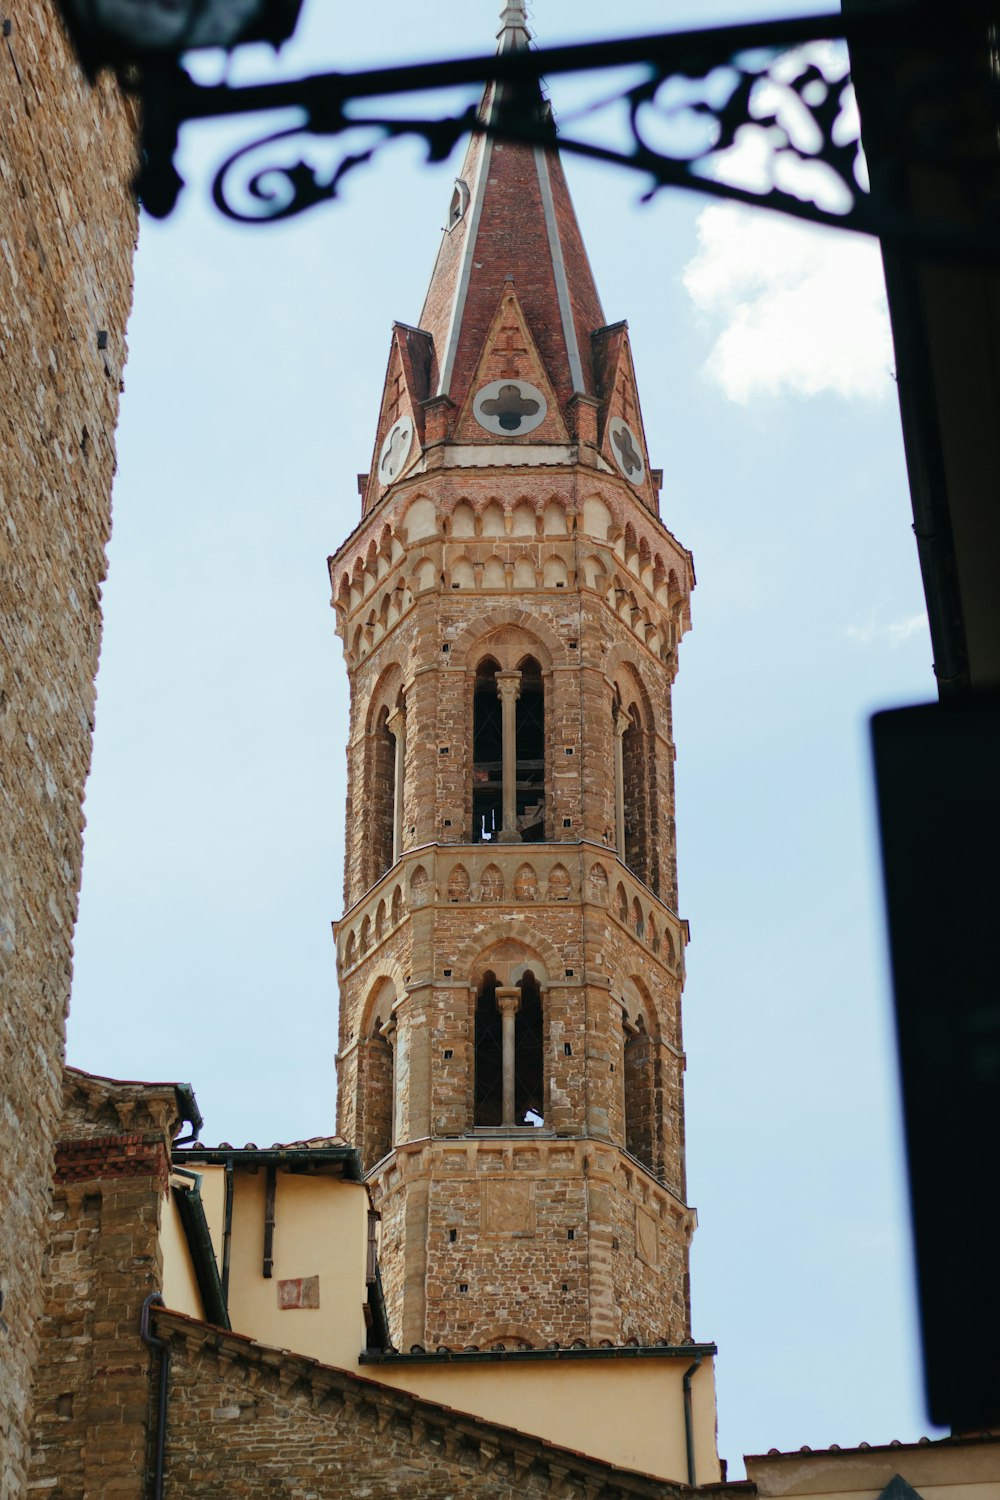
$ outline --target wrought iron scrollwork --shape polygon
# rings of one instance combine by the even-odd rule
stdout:
[[[970,98],[986,90],[982,107],[997,117],[997,83],[988,69],[972,67],[956,82],[960,59],[948,54],[893,94],[887,151],[881,151],[875,193],[870,189],[846,44],[868,50],[867,57],[891,56],[902,35],[912,44],[914,17],[927,29],[930,11],[923,0],[901,0],[872,12],[781,21],[511,54],[235,88],[198,86],[181,71],[144,80],[147,108],[146,164],[139,187],[151,213],[169,213],[181,185],[172,162],[178,126],[188,120],[298,107],[301,123],[267,134],[231,152],[215,174],[211,197],[221,212],[240,223],[280,222],[336,197],[345,177],[402,136],[420,139],[431,161],[444,160],[468,131],[485,128],[474,105],[446,117],[402,118],[361,113],[366,100],[497,80],[507,101],[490,128],[505,139],[545,145],[557,139],[561,151],[642,173],[651,197],[665,187],[683,187],[748,204],[762,205],[807,220],[940,248],[1000,249],[1000,217],[981,214],[984,177],[998,168],[998,151],[969,155],[966,125]],[[914,216],[901,185],[909,172],[926,164],[946,173],[979,203],[979,222],[956,229]],[[637,69],[641,76],[563,121],[557,137],[547,113],[536,108],[541,77],[611,69]],[[324,142],[361,133],[363,147],[344,151],[333,167],[316,166]],[[939,20],[927,50],[947,35]]]
[[[272,133],[237,149],[220,165],[212,184],[212,201],[225,216],[239,223],[279,222],[337,197],[341,183],[355,169],[371,162],[383,147],[404,135],[418,135],[426,141],[429,161],[445,160],[459,140],[476,125],[474,110],[467,115],[432,123],[421,121],[356,120],[344,121],[335,132],[302,125]],[[318,140],[327,135],[347,131],[376,133],[376,140],[363,150],[344,153],[333,169],[322,170],[300,156],[295,162],[283,163],[273,157],[282,142]]]

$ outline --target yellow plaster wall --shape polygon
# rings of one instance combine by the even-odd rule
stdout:
[[[781,1497],[786,1500],[877,1500],[885,1486],[898,1473],[926,1500],[1000,1500],[1000,1442],[970,1439],[860,1451],[802,1453],[746,1458],[747,1476],[756,1484],[760,1497]]]
[[[682,1377],[691,1364],[690,1355],[679,1359],[659,1358],[486,1363],[473,1365],[364,1365],[359,1372],[381,1382],[628,1468],[687,1483]],[[722,1480],[716,1445],[716,1405],[713,1362],[706,1358],[692,1382],[697,1484],[701,1485]]]
[[[223,1244],[225,1191],[224,1170],[221,1166],[198,1164],[197,1170],[202,1179],[201,1194],[207,1222],[215,1249],[220,1275],[222,1268],[222,1248]]]
[[[205,1315],[184,1230],[172,1189],[165,1200],[161,1217],[160,1234],[160,1246],[163,1258],[163,1279],[162,1294],[167,1307],[201,1320]]]
[[[332,1365],[354,1369],[366,1341],[363,1307],[366,1297],[365,1273],[369,1200],[364,1186],[327,1177],[296,1175],[280,1169],[277,1174],[272,1278],[263,1277],[265,1170],[255,1173],[236,1170],[230,1267],[229,1310],[233,1330],[273,1346],[288,1349]],[[278,1281],[319,1276],[319,1308],[282,1310],[278,1304]]]

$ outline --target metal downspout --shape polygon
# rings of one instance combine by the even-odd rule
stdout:
[[[682,1383],[683,1389],[685,1435],[688,1484],[692,1487],[696,1486],[696,1475],[694,1443],[692,1387],[692,1382],[703,1361],[703,1354],[697,1353],[693,1362],[684,1374]]]
[[[228,1157],[224,1167],[225,1187],[225,1200],[223,1242],[222,1275],[223,1296],[228,1307],[232,1229],[234,1197],[234,1163],[232,1157]]]
[[[152,1292],[145,1300],[142,1307],[140,1326],[140,1337],[146,1345],[159,1351],[160,1357],[158,1390],[156,1446],[153,1500],[162,1500],[163,1490],[169,1362],[169,1345],[150,1332],[150,1316],[152,1307],[165,1305],[160,1292]]]

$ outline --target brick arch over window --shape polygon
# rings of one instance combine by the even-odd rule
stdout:
[[[513,605],[488,611],[464,629],[452,644],[451,662],[472,671],[480,655],[493,654],[503,670],[514,670],[518,656],[530,654],[536,657],[545,672],[557,663],[564,664],[568,659],[568,652],[564,642],[546,622],[525,609]]]
[[[502,918],[477,931],[474,938],[459,946],[454,953],[454,966],[476,983],[486,966],[502,971],[499,966],[506,964],[503,974],[513,976],[503,981],[514,983],[525,965],[531,966],[542,984],[563,971],[563,958],[551,942],[518,915]]]

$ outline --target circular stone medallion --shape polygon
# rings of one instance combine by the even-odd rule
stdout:
[[[389,484],[399,475],[409,454],[413,436],[413,424],[409,417],[404,417],[397,421],[390,430],[381,448],[378,467],[378,476],[382,484]]]
[[[637,487],[644,481],[646,472],[640,443],[630,426],[621,417],[615,417],[610,421],[609,428],[612,451],[618,467],[627,480]]]
[[[474,398],[473,411],[477,421],[486,431],[501,437],[523,436],[537,428],[544,420],[547,410],[546,398],[539,389],[523,380],[502,379],[491,382],[480,389]]]

